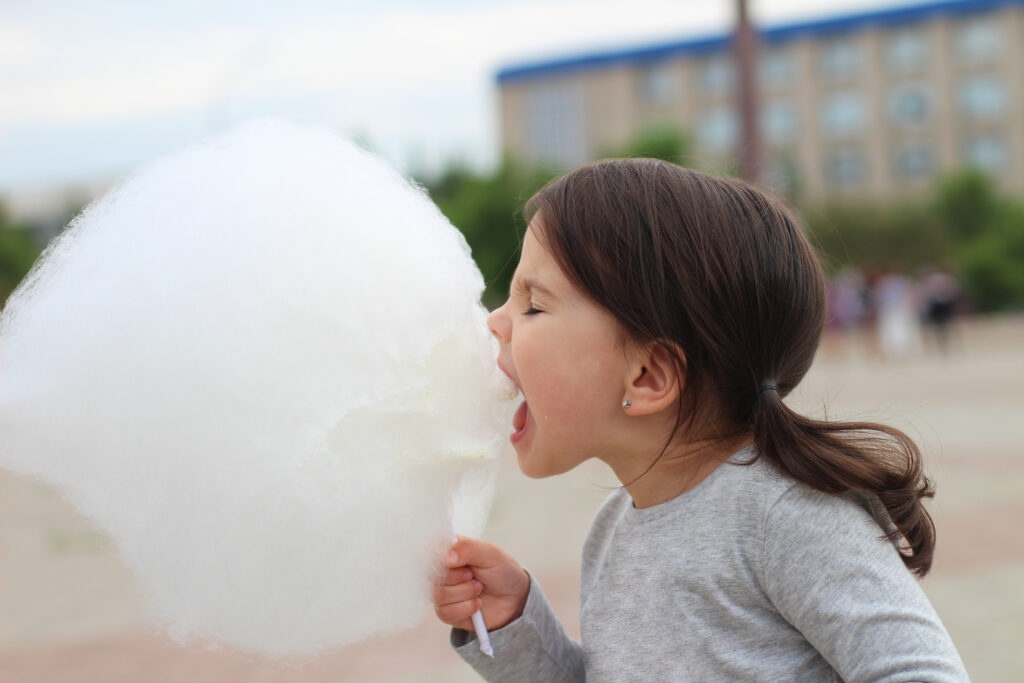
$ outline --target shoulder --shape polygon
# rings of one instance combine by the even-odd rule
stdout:
[[[702,493],[716,510],[709,510],[720,519],[732,519],[734,524],[740,524],[755,529],[762,529],[765,521],[780,502],[790,496],[793,489],[800,486],[795,480],[783,474],[765,458],[756,458],[752,450],[747,449],[738,453],[718,467]]]
[[[817,490],[779,471],[777,467],[763,457],[751,460],[752,451],[747,451],[736,456],[720,468],[724,472],[717,483],[722,495],[728,495],[727,507],[735,508],[749,518],[757,520],[764,530],[776,530],[792,525],[804,525],[817,529],[822,533],[830,533],[830,525],[846,528],[852,525],[870,529],[874,535],[885,534],[891,527],[891,521],[878,499],[850,491],[841,493],[829,493]]]
[[[774,537],[784,542],[784,533],[789,532],[816,536],[831,537],[840,533],[862,539],[879,539],[894,527],[885,509],[877,498],[852,491],[837,493],[823,492],[800,482],[790,480],[788,486],[773,500],[764,517],[767,541]]]
[[[877,499],[851,492],[830,493],[817,490],[781,472],[764,457],[751,462],[749,457],[733,460],[744,464],[727,463],[721,467],[727,469],[716,479],[719,521],[724,527],[748,541],[747,552],[753,553],[768,585],[775,580],[788,580],[805,571],[818,571],[823,564],[829,568],[839,567],[850,557],[857,557],[862,561],[869,558],[886,567],[886,571],[906,572],[895,545],[885,537],[893,527],[886,511]]]
[[[830,493],[817,490],[795,481],[772,505],[763,519],[763,551],[766,585],[771,592],[792,592],[794,597],[805,598],[808,585],[862,585],[866,593],[873,585],[877,591],[896,584],[907,588],[916,583],[902,560],[897,544],[885,536],[894,527],[883,506],[876,500],[854,492]]]

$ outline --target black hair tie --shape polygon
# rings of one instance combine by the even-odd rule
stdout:
[[[771,381],[764,381],[759,384],[757,388],[758,390],[758,394],[762,393],[766,391],[778,391],[778,387],[776,383]]]

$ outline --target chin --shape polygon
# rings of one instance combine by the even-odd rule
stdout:
[[[535,454],[533,457],[516,447],[517,463],[519,468],[522,473],[529,478],[534,479],[540,479],[545,478],[550,475],[538,460],[540,460]]]
[[[562,474],[571,470],[574,466],[565,466],[563,463],[555,464],[548,461],[542,456],[535,456],[531,457],[520,452],[517,452],[517,458],[520,471],[526,476],[532,479],[542,479]]]
[[[521,455],[519,455],[518,460],[519,469],[526,477],[533,479],[542,479],[553,475],[549,472],[538,467],[532,466],[528,459]]]

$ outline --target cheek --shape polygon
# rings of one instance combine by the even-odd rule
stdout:
[[[531,412],[537,420],[555,428],[562,427],[566,430],[577,430],[607,417],[617,404],[617,392],[621,391],[619,376],[622,372],[621,363],[608,351],[609,347],[592,338],[572,339],[560,345],[525,346],[515,358],[516,365],[526,390]]]

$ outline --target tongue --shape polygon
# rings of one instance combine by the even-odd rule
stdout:
[[[516,431],[522,431],[525,427],[527,419],[527,402],[524,401],[517,410],[513,418],[513,426]]]

